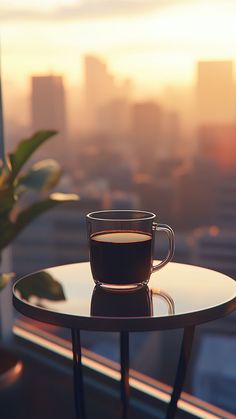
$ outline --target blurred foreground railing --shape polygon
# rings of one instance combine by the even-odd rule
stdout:
[[[119,387],[120,373],[118,364],[84,348],[82,359],[84,370],[85,383],[87,404],[91,406],[92,399],[92,407],[96,412],[97,418],[105,414],[110,417],[114,417],[114,409],[119,417]],[[64,339],[38,329],[32,325],[28,324],[21,320],[17,320],[13,330],[17,345],[30,354],[35,357],[40,358],[42,362],[46,362],[58,369],[72,376],[72,354],[70,342]],[[130,374],[131,400],[131,418],[139,419],[164,418],[172,389],[171,387],[131,369]],[[228,412],[183,392],[178,404],[178,411],[177,418],[202,418],[206,419],[223,418],[229,419],[235,417]]]

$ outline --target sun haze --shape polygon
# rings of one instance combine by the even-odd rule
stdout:
[[[218,2],[214,2],[194,1],[172,1],[168,2],[146,1],[121,2],[113,0],[110,7],[107,1],[80,1],[64,0],[59,2],[54,0],[45,1],[35,4],[26,0],[20,2],[3,0],[2,5],[2,43],[4,76],[25,88],[28,78],[32,73],[55,72],[64,73],[71,83],[82,77],[81,56],[87,52],[95,53],[106,58],[116,73],[126,75],[133,78],[147,87],[155,81],[156,86],[171,83],[192,83],[195,75],[195,62],[201,59],[233,59],[236,39],[236,28],[233,17],[236,7],[231,1]]]

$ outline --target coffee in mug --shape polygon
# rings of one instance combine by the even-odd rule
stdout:
[[[93,278],[96,284],[115,288],[130,288],[148,284],[151,273],[161,268],[171,260],[174,252],[174,234],[172,229],[167,225],[154,222],[156,215],[152,213],[143,211],[123,210],[112,210],[108,211],[99,211],[91,213],[86,216],[89,244],[91,269]],[[153,266],[153,255],[155,235],[155,231],[163,231],[167,234],[169,242],[169,250],[166,258],[157,265]]]

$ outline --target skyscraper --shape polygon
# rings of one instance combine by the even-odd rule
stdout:
[[[131,124],[134,152],[138,160],[141,171],[150,172],[155,165],[158,157],[160,156],[161,150],[163,122],[163,112],[159,105],[154,102],[149,101],[145,102],[134,103],[131,114]]]
[[[125,145],[127,145],[127,137],[130,127],[130,102],[124,98],[119,99],[115,99],[109,102],[108,104],[101,107],[98,112],[99,119],[97,125],[98,129],[105,134],[111,138],[119,140],[116,143],[120,149]]]
[[[94,56],[86,55],[84,58],[84,66],[85,88],[85,104],[87,113],[88,121],[89,128],[94,128],[98,116],[97,111],[111,100],[114,98],[115,88],[114,77],[108,72],[106,64],[101,60]]]
[[[236,117],[236,106],[233,78],[233,61],[199,61],[197,67],[196,103],[197,119],[198,124],[221,123],[232,123]]]
[[[66,137],[67,133],[66,120],[65,97],[63,81],[62,76],[46,75],[41,76],[32,76],[31,81],[31,104],[32,126],[32,132],[44,129],[53,129],[58,131],[58,135],[53,139],[50,139],[48,143],[44,145],[40,151],[43,157],[54,157],[61,161],[65,161],[66,149]]]
[[[211,124],[204,126],[200,127],[197,134],[198,138],[198,153],[208,159],[214,161],[221,170],[225,172],[230,172],[235,171],[236,167],[236,124]]]

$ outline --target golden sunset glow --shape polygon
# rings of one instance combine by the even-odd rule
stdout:
[[[147,4],[147,11],[142,13],[138,10],[138,14],[135,8],[136,3],[142,4],[145,11],[145,2],[134,2],[133,13],[128,9],[127,14],[124,1],[122,13],[116,15],[116,3],[114,0],[114,13],[109,9],[109,20],[107,16],[108,11],[104,9],[104,17],[100,11],[96,16],[96,11],[103,2],[93,1],[88,2],[62,1],[51,0],[35,5],[28,1],[21,2],[21,14],[17,14],[17,2],[5,2],[5,9],[9,13],[3,13],[2,36],[3,61],[4,77],[26,87],[28,76],[33,73],[54,72],[65,73],[69,83],[75,83],[82,77],[81,56],[88,52],[106,58],[111,69],[118,74],[134,78],[139,83],[147,87],[155,81],[157,89],[164,84],[175,83],[188,84],[194,80],[196,61],[200,59],[234,59],[235,52],[236,30],[234,15],[236,5],[230,1],[212,2],[195,1],[183,2],[174,1],[165,6],[164,2],[160,5],[152,3],[152,8]],[[80,7],[90,3],[90,9],[80,16]],[[78,13],[72,13],[75,6]],[[67,12],[63,15],[64,8]]]

